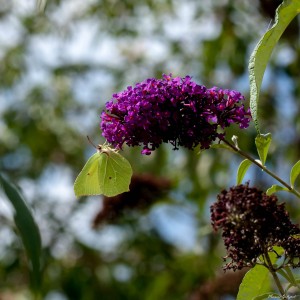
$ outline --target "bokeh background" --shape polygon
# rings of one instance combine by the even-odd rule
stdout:
[[[207,1],[149,0],[145,1],[129,0],[61,0],[43,1],[0,0],[0,170],[19,186],[34,215],[41,232],[43,245],[43,274],[42,299],[53,300],[101,299],[105,300],[208,299],[234,299],[244,272],[222,273],[222,256],[226,255],[220,236],[211,230],[208,208],[221,190],[234,185],[237,166],[243,160],[234,154],[220,149],[210,149],[200,154],[186,150],[173,151],[171,146],[163,145],[149,157],[142,156],[139,148],[124,149],[124,154],[131,163],[135,173],[130,193],[113,199],[104,199],[100,196],[76,199],[72,187],[74,180],[88,158],[95,151],[85,138],[88,134],[95,143],[104,143],[99,126],[99,115],[112,94],[149,77],[160,78],[163,73],[183,76],[190,75],[199,84],[239,90],[248,100],[249,92],[247,64],[251,53],[261,36],[274,22],[275,9],[282,1],[268,0],[223,0]],[[274,52],[266,73],[259,108],[260,123],[263,133],[272,132],[273,138],[267,165],[285,179],[289,176],[289,169],[300,158],[299,117],[300,76],[299,19],[295,19],[285,32]],[[0,299],[32,299],[29,284],[28,264],[23,246],[13,221],[13,211],[6,199],[0,193]],[[227,132],[228,140],[234,134],[239,136],[239,146],[255,156],[254,138],[256,134],[253,126],[243,132],[234,126]],[[265,189],[275,182],[252,166],[245,179],[259,187]],[[281,199],[286,201],[295,220],[299,214],[299,204],[282,193]]]

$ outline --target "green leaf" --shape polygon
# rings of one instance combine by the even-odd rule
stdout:
[[[281,275],[283,277],[289,282],[293,284],[295,283],[290,281],[294,281],[294,277],[290,278],[290,277],[283,269],[279,269],[278,271],[277,269],[277,273]]]
[[[293,273],[290,268],[291,267],[285,267],[284,269],[285,271],[291,279],[291,283],[297,284],[296,280]]]
[[[25,201],[15,186],[8,181],[5,177],[0,174],[0,189],[2,189],[14,208],[15,211],[14,216],[14,220],[17,228],[19,232],[27,254],[30,263],[31,271],[31,285],[34,290],[38,290],[41,283],[41,266],[40,262],[41,256],[41,238],[40,234],[39,229],[32,215],[32,214]]]
[[[290,184],[292,188],[294,188],[294,184],[297,177],[299,176],[300,172],[300,159],[292,168],[290,174]]]
[[[256,265],[256,266],[246,273],[241,284],[239,288],[239,291],[237,296],[237,300],[251,300],[256,297],[260,295],[270,291],[270,282],[269,273],[268,269],[263,266],[259,265]]]
[[[243,160],[240,164],[238,168],[237,175],[237,181],[236,179],[237,185],[241,184],[244,177],[248,169],[252,163],[250,160],[246,159],[244,160]]]
[[[99,145],[97,148],[97,153],[91,156],[76,179],[74,185],[74,189],[76,197],[82,196],[103,194],[104,195],[110,197],[129,191],[129,187],[132,174],[132,169],[129,162],[115,150],[107,146],[103,146]]]
[[[275,264],[278,259],[278,255],[281,256],[283,255],[285,251],[282,247],[276,246],[274,246],[273,249],[275,251],[270,251],[269,254],[269,256],[273,265]]]
[[[265,163],[267,156],[270,144],[272,140],[272,136],[271,133],[267,133],[269,134],[258,134],[256,138],[255,137],[255,142],[258,154],[259,154],[260,160],[263,166],[265,165]]]
[[[276,185],[272,185],[266,192],[267,195],[269,196],[273,194],[274,193],[281,191],[288,191],[289,193],[289,189],[285,187],[280,186],[275,184]]]
[[[280,38],[282,34],[295,16],[300,12],[300,0],[286,0],[277,8],[276,15],[275,24],[265,33],[256,46],[250,58],[249,65],[250,93],[250,107],[252,116],[257,132],[260,133],[257,116],[257,110],[259,95],[264,73],[268,62],[275,46]]]

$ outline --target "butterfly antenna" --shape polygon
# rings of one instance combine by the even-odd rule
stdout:
[[[87,138],[89,142],[93,147],[97,149],[97,147],[92,141],[88,135]]]

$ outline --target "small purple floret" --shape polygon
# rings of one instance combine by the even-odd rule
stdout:
[[[170,75],[163,75],[162,79],[151,78],[136,84],[134,88],[130,86],[125,90],[113,95],[101,115],[101,124],[102,134],[112,146],[121,149],[124,143],[130,146],[143,145],[142,154],[150,155],[161,143],[171,143],[177,150],[179,145],[191,149],[199,145],[201,149],[208,149],[212,142],[224,136],[224,129],[234,123],[238,124],[240,128],[247,128],[251,119],[250,110],[246,110],[240,102],[245,99],[239,92],[231,90],[223,90],[216,87],[209,89],[192,81],[190,75],[183,78],[178,77],[174,78]],[[217,131],[218,127],[222,129]]]

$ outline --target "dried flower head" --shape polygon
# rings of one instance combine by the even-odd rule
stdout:
[[[212,224],[215,230],[222,229],[222,235],[227,252],[226,258],[230,258],[231,262],[227,263],[223,269],[240,269],[247,266],[253,266],[257,261],[258,257],[273,249],[273,246],[282,246],[285,250],[285,256],[292,260],[294,255],[298,256],[300,250],[293,237],[293,235],[300,233],[299,227],[291,222],[284,203],[278,204],[278,198],[274,195],[268,196],[263,192],[254,187],[250,188],[248,184],[232,187],[229,191],[224,190],[218,195],[217,202],[211,206],[211,218]]]
[[[291,235],[287,240],[283,242],[281,246],[284,248],[285,252],[285,264],[288,266],[292,266],[293,268],[300,267],[300,240],[299,236],[295,235],[297,236]]]
[[[178,77],[174,78],[170,75],[163,75],[162,79],[151,78],[137,84],[133,87],[129,86],[126,90],[113,95],[111,100],[106,104],[106,108],[101,115],[101,125],[102,133],[109,143],[120,149],[124,143],[130,146],[143,145],[142,153],[148,155],[162,143],[171,143],[177,150],[179,145],[191,149],[199,145],[203,149],[209,148],[212,142],[224,136],[224,129],[234,122],[242,128],[247,128],[251,117],[249,109],[247,111],[241,103],[245,98],[238,92],[233,90],[223,90],[216,87],[209,89],[192,81],[190,75],[183,78]]]
[[[150,174],[133,174],[130,185],[130,191],[117,195],[113,197],[103,197],[103,207],[96,216],[93,223],[94,228],[95,227],[106,222],[109,223],[115,223],[124,216],[126,212],[139,211],[144,211],[151,207],[155,203],[163,198],[171,188],[171,181],[166,178],[160,177],[156,177]]]

